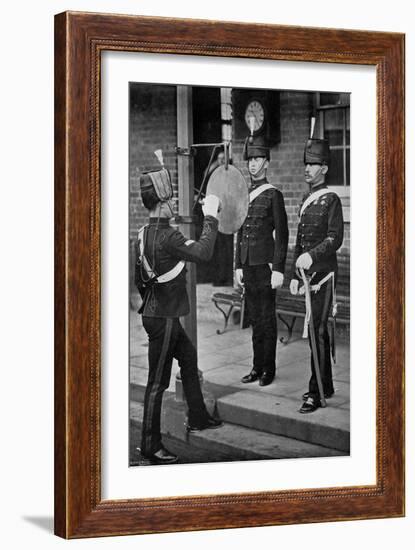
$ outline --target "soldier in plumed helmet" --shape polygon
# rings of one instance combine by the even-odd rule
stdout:
[[[309,193],[304,197],[300,207],[298,228],[292,270],[290,291],[295,296],[299,291],[301,269],[306,273],[310,282],[311,310],[318,363],[324,399],[330,398],[334,393],[328,325],[329,314],[331,314],[338,268],[336,251],[340,248],[343,240],[343,218],[341,201],[337,194],[328,188],[325,181],[329,166],[329,144],[327,140],[317,139],[307,139],[304,152],[305,180],[309,187]],[[303,396],[303,403],[300,409],[300,413],[312,413],[321,406],[321,397],[318,385],[311,335],[308,330],[311,352],[311,375],[308,390]]]
[[[288,240],[288,224],[283,195],[267,178],[267,171],[270,160],[270,149],[262,136],[250,136],[245,143],[243,158],[247,161],[251,184],[250,189],[248,214],[237,236],[235,265],[237,282],[245,287],[245,296],[248,316],[252,326],[253,364],[251,371],[241,379],[243,383],[251,383],[258,380],[261,387],[271,384],[275,376],[276,370],[277,325],[275,308],[276,290],[283,282]]]
[[[161,440],[160,421],[163,393],[169,387],[173,358],[178,359],[185,398],[188,406],[188,430],[193,431],[218,428],[223,423],[209,414],[206,408],[201,390],[197,362],[197,352],[181,325],[179,317],[189,313],[189,303],[186,288],[185,261],[198,262],[207,261],[211,258],[217,233],[219,200],[215,195],[205,197],[203,208],[204,220],[202,233],[198,241],[187,240],[185,236],[169,224],[173,214],[171,198],[173,194],[169,171],[162,169],[142,174],[140,178],[141,197],[144,205],[149,212],[149,223],[139,230],[137,242],[137,260],[135,274],[135,281],[143,300],[140,311],[149,342],[148,358],[149,370],[144,402],[144,412],[140,452],[142,464],[170,464],[178,461],[178,457],[164,447]]]

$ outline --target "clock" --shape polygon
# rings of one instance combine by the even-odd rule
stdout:
[[[237,141],[243,142],[249,134],[255,136],[261,135],[265,137],[271,148],[280,143],[280,92],[276,90],[265,90],[242,88],[236,88],[232,90],[232,112],[233,138]]]
[[[265,122],[265,110],[263,104],[258,100],[256,99],[249,102],[246,107],[245,112],[245,122],[250,131],[254,134],[259,132],[263,129]]]

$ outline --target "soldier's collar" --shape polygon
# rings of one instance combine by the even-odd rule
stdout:
[[[314,192],[324,188],[327,188],[327,184],[324,182],[322,183],[310,188],[309,195],[313,194]]]
[[[162,217],[163,218],[154,217],[150,217],[149,220],[149,224],[152,225],[157,225],[157,223],[160,227],[163,226],[168,226],[170,222],[170,218],[166,218]]]
[[[251,180],[251,190],[252,190],[264,184],[268,183],[268,182],[267,178],[263,178],[259,180]]]
[[[304,196],[304,199],[312,195],[316,192],[321,190],[327,188],[327,184],[325,183],[323,183],[311,188]]]

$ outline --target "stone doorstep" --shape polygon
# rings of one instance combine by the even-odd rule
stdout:
[[[300,404],[297,399],[292,399],[261,392],[255,392],[247,389],[239,390],[205,381],[203,385],[203,391],[208,409],[211,414],[216,409],[219,415],[225,422],[264,432],[296,439],[307,443],[320,445],[348,453],[350,449],[350,432],[348,411],[332,405],[330,400],[326,409],[320,409],[311,414],[303,415],[298,412]],[[132,378],[130,386],[130,398],[132,402],[142,403],[144,399],[147,372],[140,368]],[[164,393],[163,403],[178,396],[180,400],[183,396],[181,383],[173,374],[169,389]]]
[[[219,397],[216,404],[219,416],[225,421],[257,430],[280,435],[338,450],[348,454],[350,450],[350,438],[349,415],[346,411],[331,407],[329,401],[326,409],[319,409],[313,413],[305,415],[298,413],[299,403],[295,400],[263,393],[244,390]]]
[[[164,436],[178,440],[190,448],[204,449],[211,456],[215,453],[224,460],[248,460],[271,459],[304,458],[342,456],[346,453],[337,450],[273,434],[267,433],[238,425],[224,423],[223,427],[213,430],[209,430],[188,434],[185,425],[185,409],[184,404],[177,401],[171,395],[163,400],[163,406],[161,424],[161,431]],[[143,405],[139,403],[132,403],[130,410],[130,419],[133,426],[141,431],[143,409]]]
[[[148,373],[146,369],[139,368],[135,368],[132,366],[134,368],[130,368],[130,401],[143,402],[145,394]],[[178,401],[184,399],[183,390],[181,380],[176,379],[176,369],[173,368],[172,375],[171,375],[169,388],[164,393],[163,401],[167,396],[177,396]],[[204,389],[205,384],[203,384],[202,389],[206,400],[206,395],[208,391]]]

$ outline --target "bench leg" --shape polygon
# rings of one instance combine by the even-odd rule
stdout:
[[[219,336],[219,334],[223,334],[226,330],[228,325],[229,318],[234,308],[232,304],[229,308],[227,312],[226,312],[219,306],[217,302],[214,302],[215,307],[223,314],[224,318],[224,326],[223,330],[217,329],[216,332]]]
[[[283,337],[280,337],[279,341],[285,345],[287,345],[288,344],[292,336],[293,329],[295,324],[296,318],[295,316],[292,317],[292,321],[293,322],[289,323],[282,317],[282,315],[278,313],[278,317],[283,323],[287,328],[288,332],[288,336],[287,338]]]

